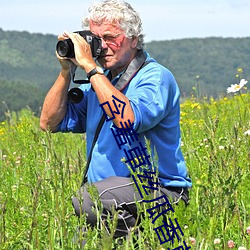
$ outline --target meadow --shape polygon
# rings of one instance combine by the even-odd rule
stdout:
[[[126,240],[120,242],[112,240],[112,233],[116,224],[115,218],[107,222],[111,229],[111,236],[107,234],[100,221],[100,230],[88,228],[86,250],[105,249],[110,250],[116,246],[116,249],[150,249],[154,250],[189,249],[211,250],[216,249],[250,249],[250,101],[250,94],[237,92],[236,94],[230,94],[217,100],[204,98],[191,98],[184,101],[181,105],[182,148],[193,184],[190,194],[190,204],[186,207],[181,204],[174,207],[174,213],[168,213],[168,219],[177,218],[183,233],[180,237],[180,241],[167,242],[162,245],[154,229],[160,222],[153,224],[152,220],[146,212],[147,204],[143,204],[140,208],[145,215],[140,224],[143,229],[137,234],[133,231]],[[76,228],[86,224],[84,216],[79,220],[75,217],[70,198],[75,195],[80,186],[86,161],[85,154],[85,139],[83,134],[53,134],[40,131],[38,117],[34,116],[31,110],[25,109],[17,113],[7,112],[5,121],[0,123],[0,249],[12,250],[29,249],[39,250],[81,249],[77,239],[78,234]],[[96,201],[96,212],[100,213],[100,203]],[[187,246],[183,245],[184,240]]]

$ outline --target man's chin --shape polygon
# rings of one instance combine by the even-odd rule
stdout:
[[[106,58],[101,58],[99,59],[98,60],[99,64],[104,68],[106,69],[110,69],[113,65],[111,62],[111,61],[106,60]]]

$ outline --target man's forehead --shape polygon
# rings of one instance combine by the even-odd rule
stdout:
[[[121,29],[118,22],[111,22],[104,19],[100,22],[95,22],[92,20],[90,20],[89,25],[90,23],[90,28],[93,28],[97,30],[118,30],[120,31]]]
[[[120,27],[116,24],[111,23],[106,21],[105,21],[101,24],[93,22],[90,22],[90,30],[95,33],[101,34],[110,33],[118,33],[122,31]]]

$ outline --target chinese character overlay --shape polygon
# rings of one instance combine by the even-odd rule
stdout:
[[[149,203],[153,202],[156,206],[147,209],[153,224],[162,215],[164,216],[162,225],[154,229],[160,241],[160,245],[169,242],[174,243],[174,238],[177,238],[179,242],[180,240],[179,234],[184,235],[178,223],[177,218],[175,218],[173,222],[170,218],[168,218],[169,222],[168,224],[164,214],[170,211],[174,212],[173,208],[166,195],[165,194],[161,196],[151,200],[145,200],[142,193],[141,189],[142,187],[146,195],[154,192],[150,192],[147,190],[158,190],[159,181],[154,180],[153,175],[157,173],[150,171],[143,170],[143,174],[137,174],[137,179],[132,173],[132,177],[139,193],[142,199],[142,202]],[[122,146],[127,144],[127,145],[131,146],[133,142],[138,141],[138,135],[133,128],[134,124],[129,120],[124,122],[120,122],[122,128],[119,128],[113,124],[111,131],[120,150]],[[147,152],[147,148],[143,146],[143,145],[140,141],[138,146],[137,146],[128,150],[123,149],[127,158],[125,163],[129,164],[134,173],[136,172],[136,168],[146,165],[151,166],[149,159],[150,157]],[[123,118],[126,103],[120,100],[113,95],[112,96],[113,107],[113,111],[110,104],[108,101],[103,103],[99,105],[102,109],[107,121],[115,119],[115,114],[121,115],[121,118]],[[171,249],[174,250],[188,250],[192,248],[187,246],[185,241],[182,241],[184,245]],[[111,117],[108,116],[104,108],[106,104],[111,114]],[[147,185],[143,184],[146,179]],[[171,250],[170,247],[166,249]],[[140,184],[136,181],[139,180]]]
[[[124,151],[126,155],[127,159],[125,162],[125,163],[129,163],[130,166],[135,173],[135,168],[137,168],[144,165],[151,165],[150,161],[149,160],[150,156],[147,153],[147,148],[143,146],[141,142],[139,142],[140,147],[138,146],[133,148],[129,150],[125,150],[124,148]]]
[[[155,206],[149,209],[147,209],[147,211],[150,215],[150,219],[151,218],[157,213],[159,214],[154,218],[152,222],[154,225],[154,223],[158,217],[164,214],[169,211],[175,212],[174,211],[166,195],[162,195],[162,196],[156,198],[152,200],[144,200],[142,201],[147,203],[151,202],[160,201],[161,199],[165,202],[160,203],[161,202],[157,202],[158,204]],[[163,210],[164,208],[168,208],[164,210]]]
[[[121,128],[116,127],[113,123],[111,130],[119,148],[120,149],[122,148],[120,147],[128,143],[130,145],[132,145],[131,141],[136,142],[134,141],[138,141],[138,139],[137,135],[138,135],[133,128],[133,123],[129,122],[131,121],[129,119],[127,124],[127,122],[123,122],[125,123],[120,122],[121,126]]]
[[[143,171],[145,175],[138,174],[137,176],[140,181],[140,183],[142,183],[141,187],[142,187],[146,194],[147,195],[149,194],[147,190],[148,189],[154,190],[158,190],[158,186],[159,182],[151,181],[152,179],[153,181],[153,174],[155,174],[155,172],[145,171],[145,170]],[[143,198],[144,198],[139,186],[135,177],[132,174],[132,177],[137,188],[142,199]],[[147,183],[150,185],[144,185],[144,180],[147,180]]]
[[[187,246],[187,245],[185,241],[182,242],[184,243],[184,247],[183,246],[178,246],[178,247],[172,249],[172,250],[188,250],[192,248]],[[167,248],[167,250],[171,250],[170,248]],[[185,247],[185,248],[184,248]]]
[[[180,246],[173,249],[172,250],[188,250],[192,248],[187,246],[185,241],[182,242],[184,243],[184,247],[183,246]],[[184,248],[185,247],[185,248]]]
[[[113,120],[115,117],[114,113],[115,114],[121,114],[121,118],[123,118],[124,109],[126,104],[126,103],[120,100],[113,95],[112,96],[114,99],[112,101],[114,105],[115,109],[116,110],[112,110],[110,105],[108,101],[105,102],[99,105],[102,109],[104,114],[105,114],[106,120],[107,121]],[[107,105],[112,115],[113,116],[109,118],[105,111],[104,106],[105,105]],[[120,111],[121,109],[121,113]]]
[[[169,224],[167,224],[163,219],[163,225],[160,226],[156,228],[154,228],[155,233],[156,232],[161,244],[171,241],[172,245],[174,242],[175,235],[179,242],[180,238],[177,232],[178,229],[183,237],[184,235],[180,227],[176,218],[174,219],[177,226],[175,227],[170,217],[169,219]]]

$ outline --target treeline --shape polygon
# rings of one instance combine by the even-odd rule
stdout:
[[[226,94],[226,88],[232,84],[238,83],[240,77],[250,79],[250,38],[220,38],[210,37],[212,38],[196,39],[186,39],[167,41],[152,42],[146,45],[147,50],[161,63],[170,69],[174,74],[177,80],[183,95],[191,96],[189,95],[195,92],[197,96],[213,96],[214,98]],[[193,89],[195,87],[195,91]]]
[[[213,96],[214,98],[226,94],[226,88],[239,80],[236,76],[238,68],[243,68],[243,73],[239,76],[250,80],[250,38],[210,38],[198,39],[195,38],[191,39],[185,39],[165,41],[154,41],[146,44],[146,49],[151,56],[171,70],[175,76],[180,87],[183,98],[194,94],[199,97],[204,96]],[[53,35],[33,34],[27,32],[7,31],[0,30],[0,120],[4,118],[4,114],[7,110],[16,111],[24,107],[29,107],[38,114],[46,93],[55,80],[59,71],[60,67],[55,56],[55,46],[57,41],[57,37]]]
[[[45,97],[46,91],[41,89],[37,86],[29,82],[21,81],[12,81],[0,80],[0,97],[1,101],[0,112],[0,121],[6,119],[6,114],[12,111],[18,111],[23,108],[28,108],[32,110],[36,115],[39,115],[41,108],[42,103]]]
[[[0,30],[0,120],[4,120],[6,111],[16,111],[28,107],[37,114],[39,114],[43,100],[48,90],[56,79],[58,72],[60,68],[57,60],[55,56],[55,45],[57,41],[57,37],[53,35],[33,34],[27,32],[7,31]]]

